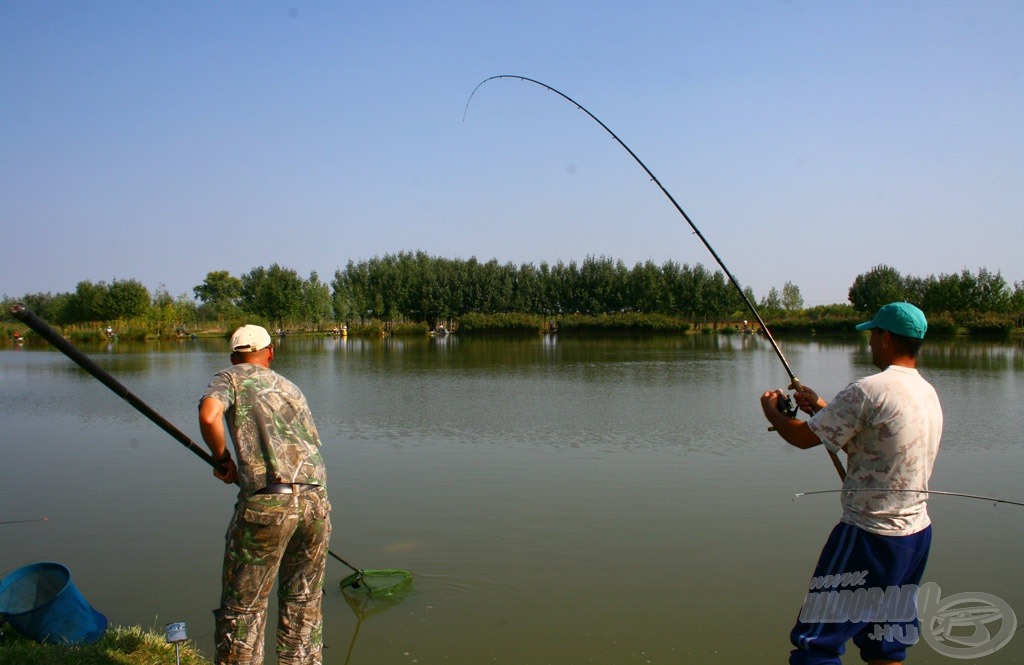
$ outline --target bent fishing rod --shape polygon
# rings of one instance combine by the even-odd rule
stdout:
[[[219,463],[205,450],[169,421],[134,394],[126,387],[73,345],[50,325],[20,303],[11,307],[11,314],[30,328],[99,381],[208,464],[219,471],[223,470]],[[332,551],[328,550],[329,555],[357,573],[363,572]]]
[[[469,106],[476,92],[489,81],[500,79],[513,79],[535,84],[554,93],[570,103],[583,112],[599,125],[627,152],[664,194],[698,237],[729,279],[761,328],[789,376],[794,389],[800,389],[800,382],[791,368],[781,349],[755,307],[745,293],[737,280],[703,234],[677,201],[648,167],[609,127],[590,111],[578,102],[562,92],[540,81],[520,75],[496,75],[485,79],[476,86],[468,99],[464,110],[463,121],[465,121]],[[841,480],[845,480],[845,471],[835,452],[827,450]]]

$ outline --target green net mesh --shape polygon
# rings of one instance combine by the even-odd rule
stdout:
[[[403,595],[412,585],[412,576],[410,572],[399,569],[379,569],[377,570],[362,570],[352,574],[341,581],[340,585],[344,593],[384,599]]]
[[[360,619],[386,610],[395,605],[408,593],[412,585],[412,576],[409,571],[398,569],[379,569],[377,570],[361,570],[343,579],[340,584],[343,595],[349,605]]]

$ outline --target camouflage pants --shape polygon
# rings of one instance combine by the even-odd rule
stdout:
[[[279,663],[319,665],[322,661],[322,618],[321,607],[326,558],[331,530],[329,515],[330,507],[325,488],[290,495],[282,494],[253,495],[239,500],[226,536],[221,607],[216,612],[216,664],[221,665],[261,665],[264,659],[264,638],[268,600],[274,584],[278,581],[278,603],[277,650]]]

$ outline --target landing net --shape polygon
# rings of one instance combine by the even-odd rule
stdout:
[[[375,570],[360,570],[343,579],[340,583],[343,593],[382,599],[392,598],[402,595],[410,589],[412,584],[412,576],[409,571],[398,569],[377,569]]]
[[[399,603],[412,588],[412,575],[409,571],[398,569],[378,569],[376,570],[360,570],[342,580],[340,584],[343,596],[359,619],[383,612]]]

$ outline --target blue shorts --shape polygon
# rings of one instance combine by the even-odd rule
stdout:
[[[847,640],[853,639],[864,661],[879,659],[905,661],[906,647],[918,641],[917,592],[927,561],[931,540],[931,526],[910,536],[880,536],[841,522],[832,531],[822,551],[797,621],[791,633],[791,641],[795,648],[790,655],[790,665],[839,665]]]

